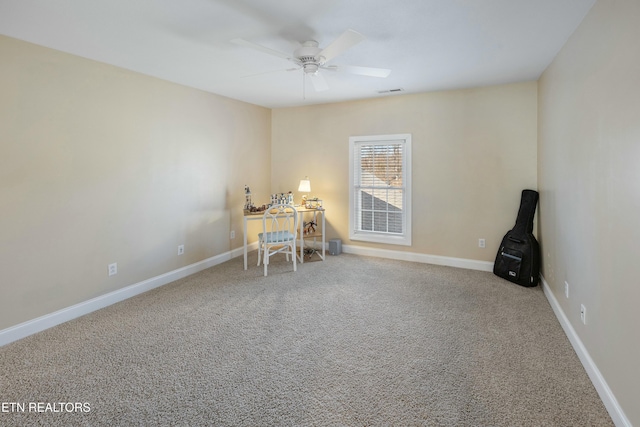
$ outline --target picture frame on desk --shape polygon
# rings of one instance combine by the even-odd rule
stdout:
[[[307,199],[306,201],[305,208],[308,209],[313,209],[322,210],[323,208],[323,203],[321,199],[315,198],[313,199]]]

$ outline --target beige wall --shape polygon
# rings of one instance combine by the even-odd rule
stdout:
[[[346,244],[476,260],[493,261],[501,238],[515,223],[522,188],[537,188],[537,82],[529,82],[474,89],[399,96],[362,101],[293,108],[277,109],[272,112],[272,189],[278,192],[292,190],[296,193],[299,180],[308,174],[312,187],[312,195],[323,199],[327,210],[329,238],[340,238]],[[413,217],[413,246],[378,245],[349,241],[348,223],[349,183],[349,136],[412,133]],[[485,238],[487,247],[483,249],[478,248],[478,238]]]
[[[0,216],[0,330],[241,246],[243,187],[250,180],[258,191],[269,191],[271,114],[269,110],[0,36],[0,198],[2,205]],[[118,262],[118,275],[107,277],[107,264]],[[239,233],[234,241],[228,240],[231,227]],[[184,243],[185,255],[177,257],[177,246]]]
[[[539,81],[539,146],[540,228],[544,275],[567,317],[633,425],[640,425],[640,370],[638,366],[640,359],[640,309],[640,261],[640,52],[638,48],[640,4],[637,0],[599,0]],[[580,322],[580,303],[587,307],[587,326]],[[570,284],[570,298],[564,297],[564,280]]]

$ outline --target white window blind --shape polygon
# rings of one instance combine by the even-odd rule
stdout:
[[[358,240],[407,245],[411,245],[410,222],[410,135],[381,135],[383,136],[350,137],[350,184],[351,188],[350,205],[350,237],[354,240]]]

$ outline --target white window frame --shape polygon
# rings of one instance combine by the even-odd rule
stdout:
[[[349,138],[349,238],[352,240],[378,243],[411,246],[411,241],[411,175],[411,134],[394,134],[390,135],[354,136]],[[384,145],[402,143],[403,145],[402,174],[403,204],[402,215],[403,233],[391,233],[360,230],[360,207],[355,205],[359,201],[358,193],[360,189],[360,169],[355,162],[361,146],[375,144]]]

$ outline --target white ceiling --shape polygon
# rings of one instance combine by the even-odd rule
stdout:
[[[272,108],[322,103],[394,95],[377,93],[401,87],[407,93],[474,87],[513,82],[536,80],[548,65],[593,5],[594,0],[385,0],[0,0],[0,33],[12,37],[247,102]],[[229,42],[236,37],[290,54],[302,41],[313,39],[324,48],[347,29],[353,29],[367,38],[328,63],[392,69],[387,79],[327,71],[323,73],[330,90],[316,93],[308,81],[303,92],[303,71],[283,71],[294,66],[289,61]]]

